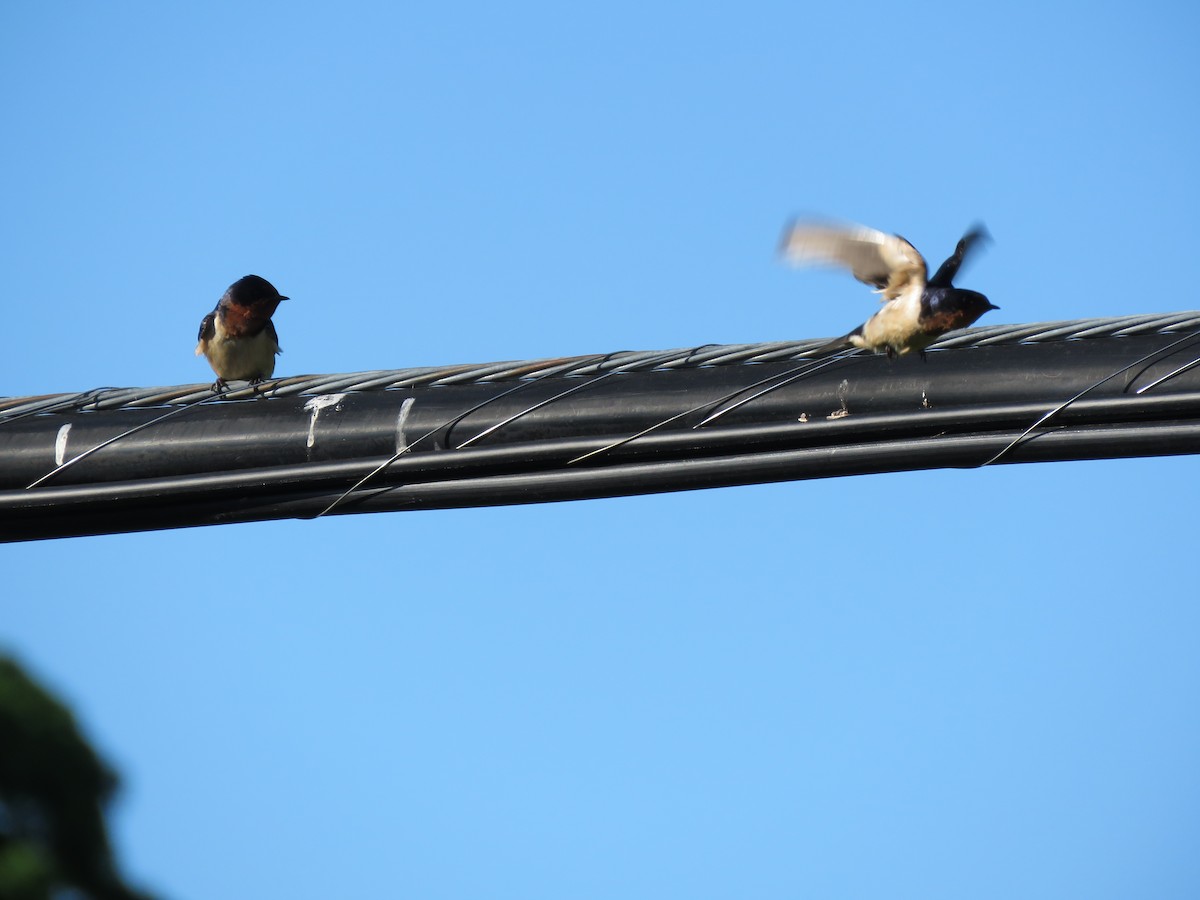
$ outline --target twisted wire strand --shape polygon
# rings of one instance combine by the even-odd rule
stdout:
[[[741,365],[801,359],[829,343],[829,338],[695,347],[663,351],[621,351],[608,354],[561,358],[284,377],[259,386],[248,386],[229,391],[223,396],[229,400],[381,390],[532,379],[549,375],[588,377],[612,371],[627,372],[712,366]],[[1034,343],[1200,330],[1200,310],[1026,324],[998,325],[951,332],[930,346],[930,350],[980,347],[1011,343]],[[196,384],[145,388],[97,388],[82,392],[17,398],[0,398],[0,425],[26,416],[63,411],[92,411],[186,405],[212,395],[209,385]]]

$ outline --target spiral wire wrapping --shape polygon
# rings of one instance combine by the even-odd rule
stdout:
[[[95,389],[76,394],[0,399],[0,540],[18,540],[356,512],[550,501],[921,468],[978,466],[986,464],[1200,452],[1200,311],[980,328],[949,334],[932,346],[926,361],[852,353],[813,355],[826,340],[707,346],[675,350],[285,378],[217,396],[206,386]]]

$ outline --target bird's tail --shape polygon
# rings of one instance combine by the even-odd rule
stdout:
[[[857,349],[860,345],[855,342],[853,338],[862,336],[863,329],[861,325],[842,337],[834,339],[811,350],[805,352],[805,356],[821,357],[830,355],[845,350]]]

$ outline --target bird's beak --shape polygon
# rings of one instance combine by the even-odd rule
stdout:
[[[280,296],[279,299],[281,301],[285,301],[290,299],[289,297],[285,296]]]
[[[992,310],[998,310],[1001,308],[1000,307],[994,304],[990,303],[990,300],[989,303],[989,309]]]

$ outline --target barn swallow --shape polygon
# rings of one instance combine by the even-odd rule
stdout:
[[[196,355],[204,355],[218,377],[212,388],[219,392],[230,380],[246,380],[255,385],[273,375],[276,354],[281,353],[278,336],[271,317],[280,302],[286,300],[269,282],[257,275],[247,275],[234,282],[220,299],[214,310],[204,317],[200,325]]]
[[[974,227],[958,243],[954,254],[945,261],[930,280],[925,260],[910,242],[898,235],[891,235],[863,226],[793,221],[785,230],[779,251],[792,264],[828,264],[848,268],[858,280],[874,286],[885,306],[856,329],[818,349],[823,352],[852,346],[892,356],[918,351],[923,357],[925,348],[946,332],[971,325],[986,312],[997,308],[981,293],[954,287],[952,282],[968,252],[990,236],[982,225]]]

